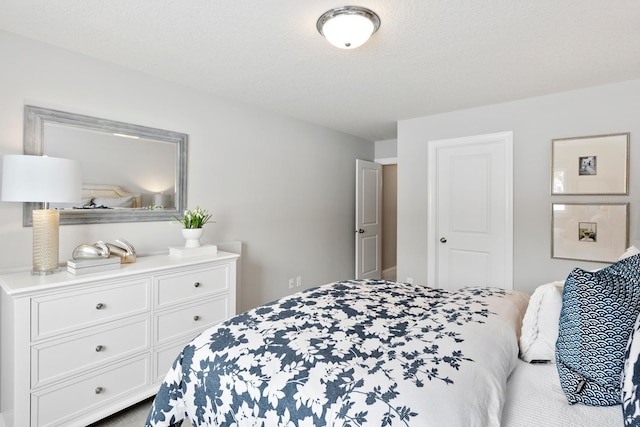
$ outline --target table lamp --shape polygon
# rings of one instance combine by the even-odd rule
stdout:
[[[2,201],[23,202],[44,202],[44,209],[33,209],[33,274],[42,275],[54,273],[59,267],[59,210],[49,209],[49,202],[62,203],[71,203],[81,201],[81,172],[80,163],[74,160],[43,156],[21,155],[4,155],[2,165]]]

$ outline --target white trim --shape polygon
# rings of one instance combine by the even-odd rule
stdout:
[[[437,190],[437,150],[441,147],[457,145],[482,144],[497,139],[502,139],[504,144],[505,164],[504,176],[505,182],[505,200],[506,204],[505,221],[505,267],[504,276],[506,289],[513,289],[513,131],[508,131],[497,133],[465,137],[428,141],[427,202],[427,284],[432,287],[436,282],[436,257],[431,255],[437,253],[436,246],[438,241],[436,232],[437,220],[437,210],[435,198]]]
[[[391,157],[389,158],[384,158],[374,159],[374,162],[384,165],[398,164],[398,158],[396,157]]]

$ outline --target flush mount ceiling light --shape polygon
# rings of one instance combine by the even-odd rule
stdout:
[[[345,6],[332,9],[324,13],[317,21],[317,29],[330,43],[339,48],[346,49],[351,49],[359,47],[367,41],[371,35],[377,31],[380,26],[380,19],[377,14],[370,10],[359,6]]]

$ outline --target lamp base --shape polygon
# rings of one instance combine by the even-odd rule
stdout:
[[[59,211],[52,209],[43,209],[39,210],[33,210],[33,265],[32,274],[37,275],[47,275],[56,272],[59,268]]]

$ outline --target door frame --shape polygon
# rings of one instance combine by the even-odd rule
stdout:
[[[513,288],[513,130],[495,133],[428,141],[427,186],[427,285],[435,287],[437,262],[436,256],[438,239],[437,230],[438,223],[436,202],[438,165],[437,160],[437,152],[440,147],[464,146],[465,145],[495,143],[495,139],[502,139],[505,157],[504,173],[505,183],[505,198],[506,206],[504,230],[505,240],[505,263],[504,270],[506,289]]]

